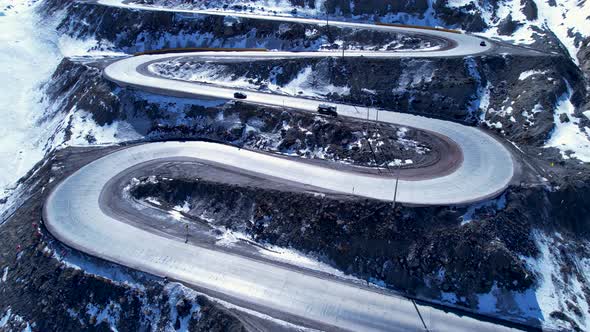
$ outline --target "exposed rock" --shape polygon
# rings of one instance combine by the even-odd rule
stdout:
[[[559,118],[561,123],[566,123],[570,122],[570,120],[567,114],[560,114],[560,117]]]
[[[579,61],[581,70],[585,73],[586,78],[587,82],[590,82],[590,36],[583,41],[583,42],[577,55],[577,57]]]
[[[521,9],[527,20],[532,21],[536,20],[538,17],[538,11],[537,6],[534,0],[521,0],[522,9],[521,7]]]
[[[513,34],[519,27],[521,24],[512,20],[512,15],[508,15],[498,26],[498,33],[501,35],[509,36]]]
[[[179,299],[175,306],[178,314],[181,317],[185,317],[189,314],[192,307],[192,305],[189,300],[183,297]]]

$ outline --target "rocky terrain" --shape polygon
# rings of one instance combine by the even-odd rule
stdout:
[[[334,17],[379,19],[392,22],[432,24],[478,32],[551,52],[539,56],[496,54],[462,59],[380,60],[362,59],[354,62],[339,58],[255,61],[246,63],[199,63],[189,58],[156,64],[152,70],[163,76],[187,79],[222,78],[250,89],[264,89],[354,104],[379,106],[385,110],[414,113],[477,125],[505,140],[524,167],[517,181],[499,198],[470,206],[452,207],[412,207],[356,198],[341,199],[231,185],[155,174],[157,181],[142,179],[132,187],[134,199],[159,201],[163,210],[188,203],[187,214],[196,220],[243,233],[252,241],[294,249],[357,277],[420,298],[560,330],[584,331],[590,327],[590,250],[589,246],[590,169],[588,165],[589,107],[590,39],[573,14],[588,8],[586,3],[523,0],[474,2],[466,1],[327,1],[323,9],[313,1],[290,0],[291,5],[269,10],[320,17],[326,9]],[[75,330],[229,330],[275,329],[279,327],[224,306],[179,285],[106,263],[61,246],[43,228],[41,214],[42,199],[53,185],[78,167],[118,147],[63,149],[50,153],[18,183],[15,194],[0,201],[4,213],[0,230],[0,330]],[[290,110],[213,100],[196,101],[152,95],[117,87],[101,78],[101,70],[111,59],[88,57],[64,59],[45,86],[46,120],[60,123],[47,146],[108,144],[168,139],[207,139],[275,153],[366,166],[386,166],[392,159],[424,166],[438,158],[432,137],[411,129],[317,116]],[[437,40],[335,28],[330,32],[306,25],[272,23],[255,20],[135,11],[59,1],[46,0],[39,12],[55,21],[59,34],[83,40],[87,50],[127,53],[170,47],[260,47],[285,50],[316,50],[342,47],[374,49],[431,47],[439,44]],[[233,10],[260,10],[255,2],[228,1],[213,5]],[[152,0],[145,3],[201,7],[198,1]],[[565,147],[555,134],[565,132],[579,138],[579,145]],[[555,23],[547,8],[562,13],[570,32]],[[327,92],[317,87],[338,87]]]

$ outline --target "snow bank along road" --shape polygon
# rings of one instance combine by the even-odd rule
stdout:
[[[301,183],[336,192],[351,193],[353,186],[355,195],[391,201],[394,183],[392,179],[335,170],[222,145],[202,142],[168,142],[140,145],[115,152],[82,168],[58,185],[50,194],[44,207],[44,218],[51,233],[67,245],[98,257],[153,274],[177,279],[220,298],[293,322],[324,329],[342,329],[358,331],[424,330],[425,325],[432,331],[446,331],[501,330],[506,328],[416,304],[405,298],[327,277],[320,277],[268,263],[184,243],[180,240],[134,227],[106,213],[99,203],[109,180],[125,170],[144,162],[174,158],[192,158],[240,168],[245,171]],[[464,158],[461,164],[452,174],[414,181],[400,181],[398,197],[399,202],[418,204],[461,204],[493,197],[506,189],[512,177],[514,165],[511,155],[499,142],[477,129],[450,122],[391,112],[380,112],[378,120],[435,132],[448,138],[460,147]],[[169,55],[150,55],[128,58],[116,62],[105,69],[105,77],[119,84],[153,92],[185,97],[210,97],[231,99],[236,90],[168,79],[149,73],[147,63],[178,57]],[[484,52],[490,47],[481,47],[476,37],[438,31],[422,31],[452,40],[454,46],[450,49],[430,51],[408,51],[396,53],[348,53],[349,56],[398,57],[439,56],[463,56]],[[292,107],[307,111],[315,111],[320,101],[249,92],[249,102]],[[220,52],[189,54],[204,59],[226,57],[254,58],[262,56],[259,52],[243,53]],[[331,56],[328,52],[307,53],[269,52],[261,57]],[[353,106],[337,105],[341,114],[351,117],[364,118]],[[113,0],[98,0],[101,4],[140,7]],[[315,20],[276,18],[272,19],[319,23]],[[333,22],[341,26],[366,27],[360,24]],[[376,27],[393,31],[408,31],[404,28]],[[372,109],[370,117],[375,119],[377,110]]]

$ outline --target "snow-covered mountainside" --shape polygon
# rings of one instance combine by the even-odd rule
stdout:
[[[9,190],[20,177],[24,175],[39,161],[50,148],[46,146],[54,132],[53,128],[60,125],[61,118],[56,123],[49,119],[45,121],[43,114],[48,105],[42,102],[43,96],[41,86],[52,74],[62,58],[57,42],[57,35],[53,29],[40,29],[38,23],[41,19],[33,10],[35,3],[7,1],[3,0],[0,4],[0,41],[2,48],[0,55],[1,70],[0,83],[2,90],[0,97],[0,107],[2,119],[0,123],[0,157],[2,161],[2,170],[0,174],[0,199],[5,198]]]
[[[158,177],[156,181],[143,181],[132,188],[140,200],[222,230],[221,241],[232,242],[232,236],[281,252],[304,253],[308,266],[317,258],[346,274],[428,300],[519,321],[534,322],[551,329],[584,331],[590,329],[590,97],[590,0],[218,0],[132,0],[141,5],[207,9],[322,18],[390,22],[436,26],[458,29],[544,51],[538,56],[502,53],[471,57],[348,61],[340,58],[249,61],[200,62],[186,57],[150,65],[150,72],[170,78],[348,103],[418,114],[476,125],[496,136],[511,148],[522,167],[522,176],[500,197],[466,207],[397,207],[380,202],[330,200],[311,195],[227,186],[211,182]],[[155,95],[119,87],[103,79],[101,70],[120,55],[169,47],[258,47],[272,50],[311,51],[346,48],[378,50],[440,47],[435,40],[332,27],[332,33],[318,26],[219,16],[199,16],[108,7],[91,3],[56,0],[0,0],[0,216],[16,216],[0,227],[0,299],[0,326],[21,330],[36,322],[49,330],[59,327],[74,330],[89,327],[125,330],[170,330],[199,325],[202,330],[240,325],[239,319],[183,288],[143,279],[124,278],[119,266],[97,269],[102,263],[61,246],[38,226],[43,194],[70,172],[122,142],[176,139],[207,139],[273,153],[366,166],[427,164],[438,157],[430,139],[414,131],[387,125],[366,129],[365,123],[320,117],[289,110],[215,100],[198,101]],[[84,287],[91,291],[79,295],[75,288]],[[373,147],[383,159],[376,161]]]
[[[57,11],[54,16],[41,15],[38,11],[43,2],[33,0],[23,1],[1,0],[0,5],[0,44],[2,48],[0,55],[1,70],[0,81],[3,90],[0,96],[0,109],[2,120],[0,124],[0,159],[2,163],[0,170],[0,216],[8,208],[17,203],[15,199],[19,194],[19,179],[24,176],[51,151],[66,142],[65,129],[70,121],[67,112],[55,107],[55,100],[48,100],[45,93],[47,88],[52,85],[51,77],[64,57],[83,55],[101,55],[101,52],[89,52],[93,42],[80,41],[57,33],[56,29],[60,21],[64,18],[65,12]]]

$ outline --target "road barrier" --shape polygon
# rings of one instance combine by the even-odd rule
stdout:
[[[416,29],[429,30],[440,31],[458,34],[462,34],[462,31],[443,28],[438,27],[424,26],[412,25],[408,25],[389,23],[385,23],[376,21],[374,24],[380,26],[388,26],[402,28],[409,28]]]
[[[133,54],[134,56],[149,55],[163,54],[176,53],[204,52],[266,52],[269,50],[265,48],[168,48],[166,49],[162,49],[139,52]]]

